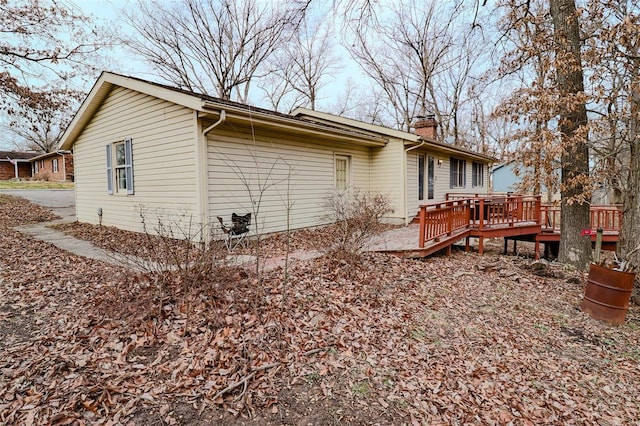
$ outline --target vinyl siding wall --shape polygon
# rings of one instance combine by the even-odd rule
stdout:
[[[234,126],[233,132],[225,128],[216,129],[208,135],[208,163],[210,220],[220,215],[228,223],[233,212],[240,214],[253,213],[251,230],[266,233],[287,230],[287,206],[290,206],[290,229],[316,226],[326,223],[322,218],[325,212],[322,206],[324,197],[333,191],[335,186],[335,155],[345,155],[350,157],[349,173],[351,186],[368,192],[370,188],[370,155],[368,147],[357,147],[314,140],[286,139],[281,135],[256,133],[253,137],[248,130]],[[256,226],[255,215],[258,208],[259,219]]]
[[[143,230],[139,212],[141,208],[146,211],[146,219],[155,227],[155,217],[160,214],[168,223],[178,218],[186,222],[192,217],[196,217],[195,124],[195,113],[190,109],[124,88],[115,87],[102,104],[74,144],[77,216],[79,222],[98,223],[97,209],[102,208],[103,215],[102,224],[139,232]],[[132,137],[134,195],[107,194],[107,186],[105,145]]]
[[[379,192],[390,197],[393,212],[386,217],[389,222],[404,223],[404,214],[405,192],[403,188],[403,171],[402,164],[404,156],[404,148],[402,140],[391,139],[385,147],[381,148],[375,148],[371,150],[371,191]]]
[[[476,187],[472,186],[472,166],[473,160],[462,156],[456,157],[461,159],[466,160],[466,184],[464,188],[450,188],[450,155],[422,150],[415,150],[407,152],[407,210],[410,218],[418,213],[420,203],[418,199],[418,154],[424,154],[434,156],[434,200],[424,200],[425,203],[444,201],[447,193],[484,194],[488,193],[489,178],[488,171],[488,164],[484,164],[484,178],[482,187]],[[442,164],[438,164],[438,160],[442,160]]]

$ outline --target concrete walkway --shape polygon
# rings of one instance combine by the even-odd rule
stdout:
[[[76,221],[75,204],[75,195],[73,190],[0,190],[0,193],[21,197],[52,211],[62,218],[53,221],[34,223],[13,228],[23,234],[38,240],[50,243],[61,249],[80,256],[128,268],[140,272],[152,270],[157,271],[161,268],[153,262],[140,258],[123,255],[97,247],[88,241],[79,239],[52,228],[49,226],[64,223],[70,223]],[[251,268],[255,266],[255,257],[250,255],[236,255],[230,254],[227,259],[229,264],[247,267]],[[263,271],[269,271],[285,265],[285,256],[271,258],[263,258]],[[308,260],[318,257],[322,254],[315,251],[298,251],[289,254],[289,262],[300,260]]]
[[[132,262],[123,256],[97,247],[85,240],[81,240],[49,227],[51,225],[74,222],[76,218],[75,205],[75,190],[1,190],[0,193],[24,198],[33,203],[49,209],[61,218],[52,221],[42,222],[19,226],[14,228],[18,232],[38,240],[50,243],[61,249],[80,256],[101,261],[119,266],[125,266],[129,267],[137,261]]]
[[[76,218],[75,207],[75,194],[73,190],[0,190],[1,193],[22,197],[34,203],[51,210],[61,218],[53,221],[30,224],[16,227],[17,231],[36,239],[50,243],[61,249],[83,257],[89,258],[138,271],[160,270],[159,265],[144,259],[120,254],[102,249],[87,241],[79,239],[49,227],[51,225],[74,222]],[[383,251],[406,250],[410,248],[417,248],[418,225],[413,224],[406,227],[398,228],[386,232],[371,239],[366,251]],[[251,269],[255,267],[255,256],[230,254],[227,258],[228,264],[242,266]],[[300,250],[289,254],[289,262],[306,261],[320,257],[322,253],[317,251]],[[269,271],[285,266],[285,256],[270,257],[262,257],[262,271]]]

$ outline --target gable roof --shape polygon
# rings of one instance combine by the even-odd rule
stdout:
[[[414,142],[418,142],[420,138],[417,134],[389,128],[371,123],[368,123],[328,113],[300,107],[291,112],[292,115],[310,120],[316,120],[319,122],[326,122],[337,123],[342,125],[365,131]]]
[[[516,162],[512,160],[510,161],[508,161],[498,164],[491,169],[491,173],[495,172],[507,166],[509,166]]]
[[[39,155],[38,153],[32,152],[27,152],[5,151],[0,151],[0,161],[9,161],[9,159],[14,160],[25,160],[27,161]]]
[[[51,152],[39,154],[36,154],[34,157],[30,158],[30,161],[34,161],[47,158],[49,157],[58,156],[56,155],[63,156],[69,154],[71,154],[71,151],[62,151],[58,150],[58,151]]]
[[[410,144],[423,144],[428,147],[444,153],[456,155],[456,154],[474,158],[486,162],[496,162],[495,158],[464,148],[420,136],[414,133],[398,130],[335,115],[329,113],[312,110],[300,107],[293,111],[292,115],[322,122],[331,122],[340,124],[357,130],[370,132],[374,134],[379,134],[400,139]]]
[[[240,103],[226,100],[133,77],[103,71],[85,99],[71,122],[62,137],[59,149],[70,149],[77,138],[114,87],[119,86],[165,100],[198,111],[201,117],[219,115],[221,110],[225,111],[227,119],[249,121],[255,124],[267,124],[319,135],[328,135],[346,142],[360,143],[372,146],[383,146],[387,143],[383,137],[355,130],[345,129],[344,127],[318,123],[290,115]]]

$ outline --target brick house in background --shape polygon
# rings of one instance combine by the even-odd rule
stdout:
[[[73,156],[70,151],[58,151],[56,152],[46,153],[35,156],[30,159],[31,167],[31,175],[34,180],[61,181],[74,181],[74,171]]]
[[[32,176],[32,170],[31,159],[39,155],[37,153],[29,152],[0,151],[0,180],[21,179],[30,179]]]

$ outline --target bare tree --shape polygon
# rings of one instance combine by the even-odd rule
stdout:
[[[556,86],[555,75],[555,59],[553,53],[553,27],[545,0],[540,0],[523,3],[510,0],[504,0],[497,6],[505,12],[499,27],[502,35],[500,45],[504,50],[498,70],[498,77],[502,83],[512,87],[511,91],[503,96],[493,112],[494,119],[503,119],[515,124],[508,138],[513,144],[513,149],[505,158],[515,161],[521,180],[520,190],[529,191],[539,195],[545,188],[549,203],[559,187],[559,175],[560,163],[556,160],[561,157],[562,149],[559,136],[553,125],[558,107],[559,93]]]
[[[65,1],[48,2],[34,1],[6,1],[0,1],[0,96],[0,109],[5,113],[1,125],[12,135],[19,148],[34,148],[41,151],[53,150],[61,128],[66,124],[64,114],[77,105],[78,91],[84,88],[86,79],[94,79],[96,70],[93,66],[98,51],[109,44],[108,38],[96,27],[90,23],[90,19],[79,12],[73,3]]]
[[[458,112],[464,101],[463,97],[467,92],[467,80],[479,49],[468,49],[472,39],[468,33],[472,28],[470,23],[463,23],[465,18],[463,2],[447,3],[431,2],[417,4],[412,2],[400,1],[386,9],[382,8],[379,13],[372,15],[379,19],[369,19],[366,23],[350,22],[349,26],[353,40],[346,46],[352,56],[360,65],[364,73],[375,82],[376,87],[380,89],[390,107],[393,122],[387,124],[408,130],[415,116],[429,112],[434,113],[439,122],[441,138],[452,137],[459,139]]]
[[[631,1],[606,1],[592,4],[589,11],[592,16],[598,16],[600,25],[588,34],[593,35],[588,41],[587,57],[594,70],[591,80],[593,85],[600,90],[594,90],[594,99],[599,110],[599,133],[601,139],[594,149],[598,155],[597,159],[601,170],[605,172],[604,181],[610,185],[623,201],[623,216],[619,250],[620,256],[627,260],[630,268],[637,270],[640,266],[640,235],[637,230],[640,225],[640,48],[640,6]]]
[[[273,57],[271,63],[272,73],[259,84],[270,101],[273,108],[277,110],[282,110],[282,103],[285,98],[289,111],[300,106],[304,106],[314,110],[317,108],[317,102],[320,98],[320,92],[330,80],[334,73],[341,68],[339,60],[333,48],[334,40],[329,26],[330,22],[326,20],[324,16],[319,16],[312,19],[308,15],[292,36]]]
[[[290,8],[280,7],[278,3],[258,2],[247,0],[182,0],[172,3],[167,3],[160,0],[147,1],[139,0],[137,10],[127,15],[130,24],[138,34],[137,38],[126,41],[130,47],[146,59],[159,77],[177,86],[188,90],[214,94],[223,99],[235,99],[243,102],[247,101],[252,81],[263,73],[265,62],[282,42],[289,30],[295,28],[306,10],[308,3],[294,2]]]
[[[12,108],[13,113],[6,122],[1,125],[9,137],[13,136],[12,141],[15,149],[48,153],[55,151],[66,128],[73,116],[73,112],[82,96],[82,92],[71,90],[53,90],[30,97],[28,101],[22,100],[16,101]]]
[[[47,91],[52,83],[67,83],[77,76],[78,72],[87,70],[88,57],[105,44],[95,41],[95,28],[92,28],[87,17],[78,12],[72,4],[63,1],[46,4],[38,1],[0,1],[0,33],[4,34],[0,41],[0,91],[3,95],[0,99],[0,107],[6,110],[16,101],[28,102],[30,97],[42,102],[41,93]]]

